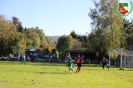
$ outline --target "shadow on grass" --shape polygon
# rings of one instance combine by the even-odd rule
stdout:
[[[125,70],[122,68],[118,69],[121,70]]]
[[[120,71],[133,71],[133,69],[129,68],[119,68]]]

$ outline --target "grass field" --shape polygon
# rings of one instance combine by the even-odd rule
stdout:
[[[0,88],[133,88],[133,70],[127,69],[126,68],[123,70],[119,70],[119,68],[111,67],[109,71],[106,67],[104,70],[99,66],[101,65],[93,65],[83,64],[82,67],[81,72],[76,74],[75,75],[75,71],[73,72],[66,72],[66,73],[64,72],[69,70],[68,69],[65,65],[66,64],[54,63],[27,63],[25,66],[24,64],[20,65],[20,62],[0,62]],[[74,70],[76,70],[76,64],[74,64]],[[58,72],[57,68],[61,68],[60,69]]]

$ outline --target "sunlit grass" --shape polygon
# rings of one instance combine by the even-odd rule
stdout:
[[[0,62],[0,88],[132,88],[133,84],[133,70],[131,70],[128,68],[127,68],[123,70],[119,70],[119,68],[111,67],[109,71],[106,67],[104,70],[103,70],[100,65],[93,65],[83,64],[82,68],[80,73],[75,74],[75,71],[73,72],[68,72],[67,73],[68,69],[63,63],[27,63],[25,66],[24,64],[20,65],[20,62]],[[74,70],[77,70],[76,69],[76,64],[74,64]],[[59,71],[56,69],[60,68],[60,70]],[[65,72],[66,70],[66,74]]]

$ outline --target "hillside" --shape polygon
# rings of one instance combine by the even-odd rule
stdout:
[[[54,43],[58,41],[58,38],[61,36],[46,36],[47,38],[51,38],[53,42]]]

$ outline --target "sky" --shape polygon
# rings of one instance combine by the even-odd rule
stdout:
[[[90,8],[95,8],[93,2],[93,0],[0,0],[0,14],[5,16],[7,18],[5,19],[12,20],[10,19],[14,16],[18,18],[19,18],[20,22],[22,22],[23,27],[31,28],[32,27],[38,27],[44,31],[45,35],[50,36],[55,36],[68,35],[74,30],[77,34],[81,35],[85,35],[91,32],[91,24],[90,26],[91,20],[88,15]],[[128,17],[129,20],[133,15],[133,11],[132,14],[131,13]],[[122,2],[124,1],[129,2],[129,0],[123,0],[119,0]],[[133,2],[133,0],[130,0],[131,1]]]

